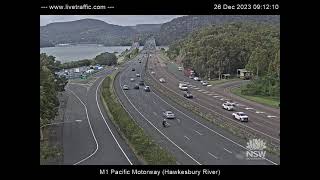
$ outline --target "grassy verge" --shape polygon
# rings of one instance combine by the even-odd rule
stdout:
[[[210,83],[208,84],[215,85],[216,85],[224,83],[238,80],[238,78],[231,78],[229,79],[225,79],[217,80],[213,80],[207,81]]]
[[[142,128],[140,128],[124,109],[118,101],[113,88],[113,83],[116,73],[114,73],[110,76],[106,77],[102,84],[102,98],[105,103],[105,108],[110,118],[120,131],[119,131],[122,136],[127,142],[132,149],[135,154],[143,164],[158,165],[172,165],[176,164],[176,160],[170,153],[163,149],[158,145],[147,135],[145,133]]]
[[[253,96],[243,95],[241,92],[241,88],[235,88],[231,89],[231,91],[232,93],[249,100],[266,105],[271,107],[278,108],[280,107],[278,106],[280,102],[281,101],[277,98],[268,97],[262,96]]]

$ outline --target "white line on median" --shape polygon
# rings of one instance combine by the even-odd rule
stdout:
[[[200,135],[204,135],[199,132],[195,130],[194,131]]]
[[[130,164],[130,165],[134,165],[132,163],[126,154],[123,150],[119,143],[118,142],[109,126],[106,121],[106,120],[103,115],[100,108],[97,97],[98,97],[98,93],[97,92],[101,84],[105,78],[101,81],[100,82],[96,89],[96,102],[100,113],[109,131],[116,143],[119,148]]]
[[[244,109],[249,110],[253,109],[254,108],[247,107]]]
[[[224,150],[230,153],[232,153],[232,152],[225,148],[224,149]]]
[[[218,159],[218,158],[209,152],[207,153],[216,159]]]
[[[91,125],[88,114],[86,106],[83,102],[72,90],[68,89],[67,90],[69,91],[80,101],[83,106],[84,106],[88,122],[90,129],[96,144],[96,148],[95,151],[85,158],[84,158],[81,160],[73,164],[74,165],[76,165],[86,160],[95,154],[99,148],[99,146],[96,138]]]
[[[183,136],[187,139],[189,140],[191,139],[186,136]]]

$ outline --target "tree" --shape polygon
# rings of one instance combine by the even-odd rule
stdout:
[[[97,56],[96,56],[94,60],[95,64],[106,65],[110,66],[113,65],[117,64],[117,57],[112,53],[104,52],[106,53],[102,53]]]

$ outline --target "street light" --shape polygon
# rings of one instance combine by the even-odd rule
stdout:
[[[71,123],[79,122],[78,123],[82,122],[82,120],[75,120],[73,121],[62,122],[52,123],[46,124],[40,127],[40,130],[41,140],[43,140],[43,135],[42,128],[43,128],[47,126],[58,125],[60,124]]]

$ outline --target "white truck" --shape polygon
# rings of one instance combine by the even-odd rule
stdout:
[[[187,84],[183,83],[179,83],[179,89],[183,90],[184,91],[188,90]]]

